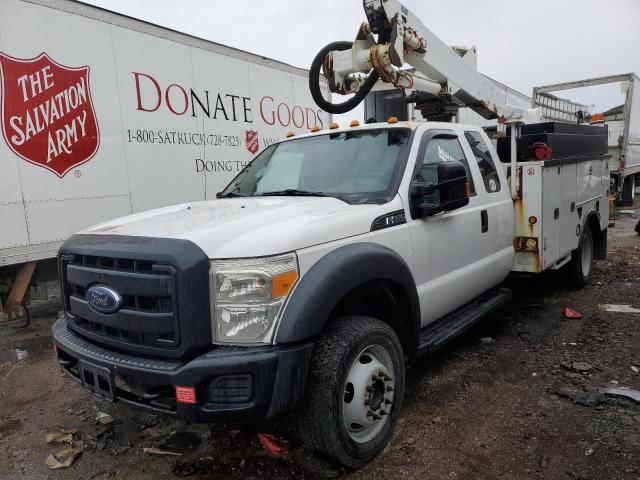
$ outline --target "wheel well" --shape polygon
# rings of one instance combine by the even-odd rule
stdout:
[[[606,259],[607,249],[607,235],[606,230],[601,230],[599,215],[592,213],[587,219],[586,224],[586,228],[590,228],[594,243],[594,258],[600,260]]]
[[[345,295],[334,308],[329,316],[329,320],[349,315],[360,315],[373,317],[389,325],[397,334],[407,357],[412,357],[415,352],[417,340],[418,326],[414,324],[413,315],[409,298],[400,285],[392,281],[384,280],[373,280],[356,287]]]

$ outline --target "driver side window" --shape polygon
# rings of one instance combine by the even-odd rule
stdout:
[[[437,168],[438,164],[445,162],[458,161],[464,164],[468,181],[468,186],[469,196],[475,195],[475,189],[467,158],[458,139],[449,137],[435,137],[429,141],[422,160],[422,164],[418,173],[417,180],[421,182],[432,183],[438,183],[438,175]],[[441,194],[437,191],[424,197],[424,203],[435,204],[439,203]]]

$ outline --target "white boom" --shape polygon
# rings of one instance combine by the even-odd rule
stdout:
[[[445,43],[432,32],[411,12],[397,0],[363,0],[368,23],[362,23],[354,42],[336,42],[327,46],[318,54],[311,69],[310,82],[312,93],[316,90],[312,84],[321,64],[332,92],[346,95],[356,93],[352,99],[341,104],[334,104],[323,99],[318,102],[319,106],[332,113],[344,113],[357,105],[375,85],[378,79],[397,88],[414,92],[408,100],[416,103],[425,117],[431,120],[450,120],[456,112],[459,105],[467,106],[487,119],[505,117],[507,121],[524,122],[525,112],[522,108],[507,104],[503,85],[493,81],[477,71],[461,53]],[[402,68],[407,65],[412,66],[419,75],[415,75]]]

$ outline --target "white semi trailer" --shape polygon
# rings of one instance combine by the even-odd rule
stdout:
[[[70,234],[97,222],[149,209],[187,201],[211,199],[266,146],[285,137],[289,130],[300,134],[316,125],[327,128],[332,116],[316,107],[307,88],[308,71],[71,0],[3,0],[0,4],[1,125],[4,138],[0,139],[0,311],[18,308],[38,261],[54,258],[59,246]]]

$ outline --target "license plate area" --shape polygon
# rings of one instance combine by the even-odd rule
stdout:
[[[116,400],[115,389],[116,391],[114,375],[108,368],[98,366],[82,361],[79,362],[80,370],[80,377],[83,388],[99,398],[112,402]]]

